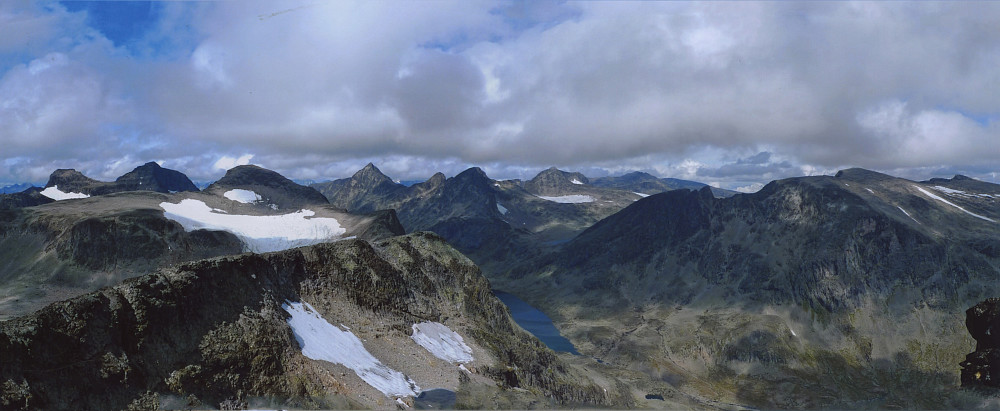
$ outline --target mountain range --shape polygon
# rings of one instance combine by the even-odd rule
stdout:
[[[56,170],[45,187],[0,196],[0,350],[17,359],[0,365],[4,408],[272,407],[339,408],[438,407],[863,408],[957,408],[991,406],[989,393],[961,390],[958,365],[977,344],[964,329],[965,309],[1000,293],[1000,186],[960,176],[916,182],[862,169],[847,169],[834,175],[775,180],[754,194],[738,194],[690,181],[657,178],[644,172],[595,179],[551,167],[530,180],[495,180],[475,166],[450,178],[440,173],[413,185],[398,184],[370,163],[349,178],[303,186],[260,166],[238,166],[200,192],[183,174],[148,163],[112,182],[95,181],[73,170]],[[542,310],[581,355],[557,354],[517,326],[491,289],[503,290]],[[346,360],[314,345],[332,339],[364,347]],[[448,353],[420,345],[429,339]]]

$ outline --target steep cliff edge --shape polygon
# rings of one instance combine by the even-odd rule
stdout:
[[[395,399],[374,389],[344,366],[303,356],[301,336],[289,326],[287,304],[299,302],[310,304],[322,319],[356,335],[377,359],[425,389],[438,387],[457,391],[461,405],[481,407],[590,404],[602,406],[628,406],[632,398],[613,382],[598,385],[568,366],[536,339],[514,325],[504,305],[493,296],[488,282],[473,263],[433,234],[419,233],[371,243],[355,239],[266,254],[248,254],[197,261],[125,281],[118,285],[49,306],[33,314],[0,323],[0,349],[5,359],[0,365],[0,402],[3,408],[104,409],[205,406],[214,407],[268,405],[316,408],[394,406]],[[463,365],[471,371],[434,357],[411,340],[414,323],[443,323],[469,343],[474,360]],[[403,395],[398,401],[412,406],[412,399]]]

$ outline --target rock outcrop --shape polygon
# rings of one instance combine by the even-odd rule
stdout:
[[[961,378],[962,386],[969,387],[979,387],[983,386],[1000,388],[1000,298],[990,298],[966,310],[966,326],[969,332],[976,341],[976,350],[966,356],[966,360],[961,363],[962,369]]]

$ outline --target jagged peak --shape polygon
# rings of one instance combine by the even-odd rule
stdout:
[[[426,180],[426,183],[429,183],[433,185],[437,185],[446,181],[446,177],[444,174],[440,172],[436,172],[433,176]]]
[[[489,180],[488,176],[481,168],[477,167],[471,167],[458,174],[455,178],[461,179],[476,178],[481,178]]]
[[[378,169],[373,163],[369,162],[368,164],[354,174],[351,179],[355,181],[376,185],[384,182],[393,183],[392,179],[387,176]]]

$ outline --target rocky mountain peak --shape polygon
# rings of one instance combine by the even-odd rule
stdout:
[[[351,184],[357,186],[372,188],[376,187],[382,184],[395,184],[389,177],[384,174],[372,163],[368,163],[367,165],[357,172],[351,177]]]
[[[425,183],[435,186],[439,185],[445,182],[446,178],[446,177],[443,173],[439,172],[436,172],[432,177],[428,179]]]
[[[61,191],[68,192],[72,191],[77,192],[83,192],[82,189],[102,182],[90,178],[75,169],[56,169],[51,175],[45,187],[49,187],[58,186]]]
[[[563,194],[574,191],[574,187],[591,183],[589,179],[582,174],[577,172],[566,172],[552,167],[541,172],[533,178],[525,183],[525,189],[533,194],[540,195],[556,195]]]
[[[493,182],[484,171],[478,167],[472,167],[460,173],[454,177],[455,181],[471,184],[489,185]]]
[[[310,204],[328,204],[329,202],[326,197],[314,188],[300,185],[276,172],[254,165],[241,165],[228,170],[225,176],[208,187],[205,191],[221,195],[225,191],[235,188],[251,190],[263,197],[263,203],[272,204],[281,209],[293,209]]]
[[[288,179],[276,172],[254,165],[242,165],[229,169],[226,174],[220,179],[211,185],[216,186],[232,186],[257,185],[273,187],[279,187],[293,185],[299,185]]]
[[[148,162],[138,167],[115,180],[121,191],[143,190],[163,192],[198,191],[198,189],[188,177],[179,171],[164,168],[155,162]]]
[[[895,177],[881,173],[861,168],[851,168],[849,169],[841,170],[836,173],[835,178],[843,179],[860,183],[870,183],[897,179]]]

